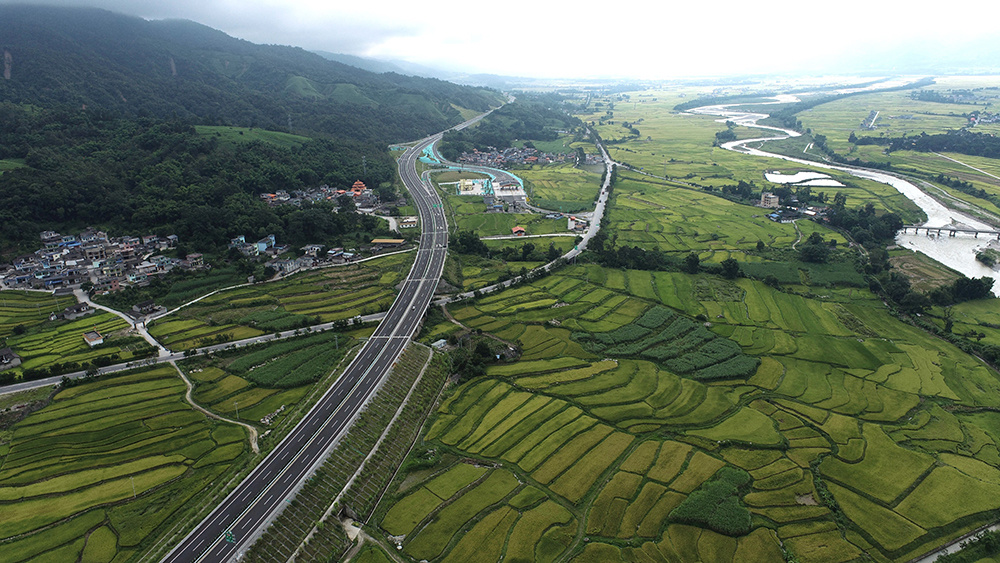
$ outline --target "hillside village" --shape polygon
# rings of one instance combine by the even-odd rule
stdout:
[[[336,203],[338,198],[345,195],[352,197],[356,208],[362,212],[374,212],[381,202],[373,190],[367,187],[362,181],[357,180],[350,189],[337,189],[325,184],[316,188],[301,190],[296,190],[290,193],[284,190],[280,190],[273,193],[260,193],[261,200],[271,205],[290,205],[299,207],[304,204],[328,201]]]
[[[109,237],[106,232],[91,227],[75,235],[45,230],[39,234],[41,248],[32,253],[17,257],[12,264],[0,265],[0,284],[9,289],[50,289],[85,286],[95,293],[113,292],[132,286],[147,285],[151,277],[163,275],[177,268],[188,270],[210,269],[202,253],[189,253],[182,259],[164,255],[178,246],[179,240],[175,234],[162,237],[156,235]],[[247,241],[245,235],[238,235],[230,240],[228,247],[253,260],[262,260],[280,276],[306,268],[351,262],[366,254],[400,246],[405,243],[405,239],[377,239],[356,249],[329,248],[316,244],[305,245],[297,252],[287,244],[280,244],[275,235],[271,234],[257,241]],[[324,201],[337,202],[341,196],[349,196],[358,212],[373,214],[378,213],[380,202],[376,194],[359,180],[349,189],[335,189],[325,185],[312,189],[261,194],[260,198],[270,205],[300,205]],[[406,217],[396,221],[397,228],[413,228],[417,226],[416,218]],[[293,252],[299,256],[289,257]]]

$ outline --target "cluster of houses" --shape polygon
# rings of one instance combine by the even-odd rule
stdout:
[[[237,250],[244,255],[248,257],[271,256],[277,256],[286,252],[289,250],[288,245],[277,245],[275,235],[271,234],[255,242],[247,242],[244,234],[231,239],[228,248]]]
[[[65,235],[52,231],[44,231],[39,235],[43,247],[33,253],[17,257],[12,264],[0,266],[0,278],[5,287],[12,288],[51,289],[91,282],[97,291],[114,291],[129,285],[140,285],[147,283],[150,276],[161,275],[176,267],[195,269],[204,267],[202,254],[190,254],[183,260],[153,255],[178,244],[176,235],[161,237],[155,235],[111,237],[99,230],[87,229],[77,235]]]
[[[398,239],[376,238],[368,245],[363,245],[356,249],[345,250],[341,247],[330,248],[324,251],[325,246],[317,244],[310,244],[301,248],[302,255],[294,258],[286,257],[276,257],[264,263],[276,271],[281,276],[289,275],[300,270],[324,266],[349,263],[358,260],[363,254],[371,254],[394,249],[406,244],[406,239]]]
[[[795,206],[795,200],[793,200],[791,206],[781,206],[779,200],[778,196],[770,192],[762,192],[759,206],[761,207],[776,210],[766,216],[772,221],[782,223],[786,223],[802,217],[810,218],[815,220],[825,218],[828,210],[828,207],[802,206]]]
[[[879,115],[879,111],[875,110],[871,110],[869,114],[860,124],[860,128],[864,130],[873,130],[877,129],[876,122]]]
[[[280,190],[273,193],[260,193],[260,198],[270,205],[287,205],[300,206],[304,203],[312,203],[326,201],[335,202],[339,196],[347,195],[352,197],[356,208],[363,211],[374,211],[379,204],[378,198],[374,191],[368,188],[362,181],[357,180],[350,189],[337,189],[325,184],[316,188],[304,190],[296,190],[291,192]]]
[[[985,111],[971,114],[969,118],[969,125],[972,126],[1000,122],[1000,114],[996,114]]]
[[[482,166],[506,168],[512,165],[523,165],[574,162],[577,158],[576,154],[562,154],[546,153],[533,148],[516,148],[498,149],[490,147],[485,151],[474,150],[470,153],[463,153],[459,158],[460,163]]]

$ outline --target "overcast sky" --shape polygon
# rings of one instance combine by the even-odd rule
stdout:
[[[901,4],[884,0],[842,0],[826,3],[797,0],[767,0],[758,3],[736,0],[710,2],[648,1],[590,3],[541,0],[507,0],[480,2],[472,0],[378,1],[312,0],[56,0],[20,2],[99,7],[148,19],[181,18],[193,20],[254,43],[274,43],[389,60],[400,60],[457,70],[519,76],[562,78],[615,77],[659,79],[676,77],[789,72],[822,68],[825,63],[840,57],[876,53],[896,44],[961,44],[989,36],[1000,10],[994,0],[956,0],[944,5],[921,2]]]

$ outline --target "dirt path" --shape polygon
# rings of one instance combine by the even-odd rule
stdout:
[[[242,426],[248,430],[250,443],[252,449],[255,454],[261,453],[258,446],[258,431],[251,425],[225,418],[208,410],[194,402],[192,397],[193,385],[181,369],[176,365],[175,361],[171,360],[169,362],[175,369],[181,377],[187,388],[185,396],[186,401],[194,408],[209,417],[225,422]]]
[[[792,223],[795,228],[797,233],[798,233],[798,238],[795,243],[794,242],[791,248],[793,249],[791,250],[795,250],[797,245],[802,239],[802,233],[798,226],[796,221],[794,220],[793,219]]]
[[[366,542],[369,542],[380,547],[394,563],[406,563],[406,561],[398,556],[395,549],[392,549],[389,545],[370,535],[360,528],[355,528],[344,522],[340,523],[344,527],[349,538],[358,540],[357,544],[345,554],[344,561],[351,561],[360,551]]]

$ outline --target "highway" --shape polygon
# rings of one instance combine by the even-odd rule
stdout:
[[[447,224],[441,203],[433,189],[424,185],[416,171],[416,160],[425,148],[440,138],[440,134],[423,139],[402,155],[398,162],[399,172],[418,210],[423,228],[415,261],[395,301],[374,333],[345,371],[302,420],[246,478],[186,537],[163,559],[163,563],[178,563],[234,561],[245,552],[309,474],[323,462],[326,454],[347,430],[362,408],[372,396],[415,332],[435,292],[443,270],[447,246]]]

